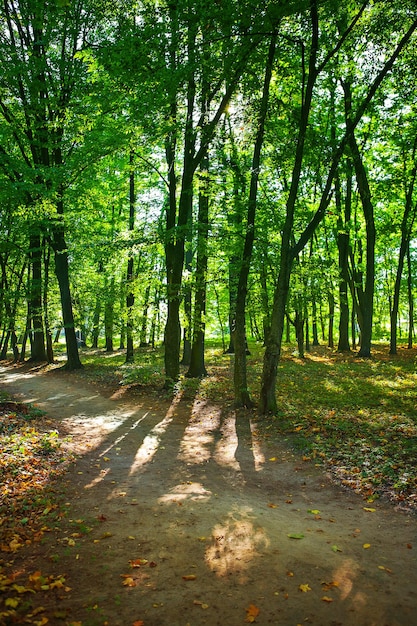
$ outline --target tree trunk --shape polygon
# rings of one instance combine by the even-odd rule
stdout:
[[[78,346],[75,331],[75,327],[70,290],[68,256],[68,252],[64,234],[64,228],[62,223],[57,223],[54,228],[53,233],[53,245],[55,256],[55,270],[60,292],[63,319],[66,342],[67,361],[65,367],[69,371],[83,368],[79,357]]]
[[[134,271],[134,261],[132,248],[129,253],[126,277],[126,285],[127,289],[126,302],[126,352],[125,363],[134,363],[133,331],[133,319],[134,293],[133,289]],[[135,218],[135,180],[134,157],[134,151],[130,150],[129,163],[130,168],[129,177],[129,230],[130,234],[134,230]]]
[[[50,247],[46,241],[44,243],[44,268],[45,272],[44,281],[43,298],[44,316],[45,324],[46,346],[46,351],[48,363],[54,363],[54,358],[53,345],[52,332],[49,321],[48,301],[49,279],[50,255]]]
[[[353,154],[353,161],[366,224],[366,272],[365,287],[361,295],[358,299],[362,318],[361,333],[361,345],[358,356],[367,358],[371,356],[371,348],[373,313],[374,292],[375,278],[375,247],[376,235],[373,206],[371,199],[371,195],[366,170],[358,148],[354,134],[351,134],[350,147]]]
[[[286,304],[288,296],[293,256],[293,252],[291,248],[295,210],[301,174],[309,115],[312,101],[313,91],[317,76],[316,62],[319,38],[317,4],[313,1],[310,8],[311,25],[312,29],[308,76],[304,76],[306,84],[300,118],[296,149],[289,193],[286,206],[286,215],[281,240],[281,248],[278,278],[275,288],[271,319],[271,329],[264,355],[259,410],[260,414],[265,414],[277,411],[275,392],[278,364],[280,358],[285,319]]]
[[[335,306],[335,299],[332,287],[333,287],[331,284],[328,293],[329,320],[328,321],[328,342],[327,344],[329,348],[334,348],[334,328]],[[317,345],[319,344],[314,344]]]
[[[247,349],[246,334],[246,303],[248,287],[248,280],[252,256],[255,231],[255,221],[257,202],[259,171],[261,160],[261,152],[264,140],[265,124],[268,109],[269,91],[275,54],[277,36],[274,32],[270,43],[265,71],[263,89],[258,118],[258,127],[254,147],[252,161],[250,186],[247,212],[246,231],[239,273],[238,282],[234,339],[235,358],[234,365],[234,397],[235,405],[239,407],[249,407],[253,406],[249,393],[247,383],[247,370],[246,353]]]
[[[410,241],[407,250],[407,271],[408,269],[407,278],[408,306],[408,349],[413,349],[414,325],[413,321],[414,319],[414,313],[413,290],[413,286],[411,262],[410,245]]]
[[[30,305],[31,327],[32,332],[31,339],[31,354],[30,361],[46,361],[47,357],[45,347],[45,339],[43,317],[42,292],[42,255],[41,238],[40,233],[35,226],[35,232],[30,233],[29,252],[31,278],[29,295]]]
[[[185,321],[183,331],[183,354],[181,364],[189,367],[191,359],[191,346],[192,324],[192,296],[191,281],[187,280],[183,288],[184,295],[183,302]],[[185,254],[185,269],[188,275],[191,276],[192,270],[192,261],[193,257],[192,248],[192,216],[191,213],[188,226],[187,247]]]
[[[150,285],[147,286],[145,290],[143,310],[142,315],[140,335],[140,347],[146,347],[148,344],[147,338],[148,320],[149,303],[150,293]]]
[[[106,352],[113,352],[114,350],[113,338],[114,326],[114,307],[115,285],[115,277],[111,276],[109,284],[107,281],[107,277],[105,277],[105,293],[104,316],[105,345]]]
[[[338,352],[350,352],[349,333],[349,304],[348,300],[349,278],[349,250],[350,246],[349,223],[351,215],[352,181],[351,161],[348,157],[346,163],[347,174],[346,179],[346,193],[344,207],[344,215],[342,212],[341,189],[339,175],[335,180],[335,190],[336,204],[338,216],[337,223],[338,227],[337,238],[339,278],[339,308],[340,312],[339,321],[339,329]]]
[[[98,342],[100,330],[99,326],[100,322],[101,304],[101,299],[97,294],[93,316],[92,335],[91,334],[92,344],[92,348],[97,350],[98,346]]]
[[[407,190],[404,211],[401,226],[401,239],[396,277],[394,288],[393,301],[390,319],[390,354],[397,354],[397,322],[400,297],[401,283],[405,257],[409,250],[411,235],[417,209],[417,203],[413,203],[414,188],[417,172],[417,167],[414,165],[411,175]],[[417,138],[413,150],[415,156]]]
[[[200,378],[207,375],[205,364],[205,323],[206,301],[206,287],[208,260],[209,207],[209,187],[208,172],[209,164],[208,155],[202,161],[200,168],[201,173],[197,227],[197,253],[195,277],[195,293],[193,327],[193,334],[190,361],[190,366],[186,376],[190,377]]]

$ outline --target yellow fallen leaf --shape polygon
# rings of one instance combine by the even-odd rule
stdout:
[[[5,605],[6,607],[15,608],[19,605],[20,600],[17,598],[7,598],[5,601]]]
[[[363,507],[363,510],[367,512],[375,512],[376,510],[375,508],[365,507]]]
[[[379,567],[378,565],[378,569],[385,571],[390,574],[392,574],[393,573],[391,569],[387,568],[384,566],[380,565]]]
[[[366,544],[363,544],[363,548],[365,549],[369,549],[371,546],[372,545],[368,543],[364,543]]]
[[[188,575],[184,575],[182,576],[183,580],[188,581],[192,581],[196,580],[196,575],[192,574]]]
[[[136,585],[136,584],[135,580],[131,577],[127,576],[129,577],[125,577],[122,584],[125,586],[131,587],[135,587]]]
[[[273,462],[277,461],[277,457],[276,457],[269,458],[269,461]]]
[[[333,602],[333,599],[327,596],[323,596],[321,599],[322,601],[330,603],[331,602]]]
[[[247,614],[245,622],[251,623],[255,622],[256,618],[259,614],[259,608],[252,604],[250,604],[246,611]]]
[[[317,509],[309,509],[308,512],[309,513],[316,515],[319,515],[320,513],[321,512]]]
[[[307,592],[312,590],[311,589],[309,585],[307,584],[300,584],[299,586],[299,590],[303,592]]]

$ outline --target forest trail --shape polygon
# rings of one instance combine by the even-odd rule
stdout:
[[[60,431],[72,436],[68,444],[80,456],[68,472],[58,480],[69,507],[68,517],[57,530],[45,535],[46,541],[23,548],[17,558],[25,570],[64,574],[71,591],[61,593],[49,625],[78,624],[85,626],[131,626],[135,623],[147,626],[238,626],[248,623],[294,626],[309,623],[318,626],[411,626],[417,623],[417,518],[381,501],[368,504],[363,498],[334,485],[324,471],[284,447],[258,437],[248,414],[242,414],[236,422],[234,412],[202,402],[178,398],[172,404],[152,398],[130,398],[119,393],[109,395],[65,372],[40,372],[1,367],[0,384],[21,401],[35,403],[59,424]],[[72,538],[74,525],[82,523],[93,528],[90,533]]]

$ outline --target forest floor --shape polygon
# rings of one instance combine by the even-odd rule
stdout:
[[[143,393],[138,388],[99,384],[80,373],[69,374],[59,369],[4,364],[0,369],[1,390],[11,393],[18,404],[8,406],[15,418],[29,404],[47,413],[37,419],[44,433],[59,432],[62,455],[73,458],[57,476],[38,489],[37,521],[32,516],[33,489],[28,491],[26,518],[0,520],[0,592],[0,624],[24,624],[64,626],[237,626],[249,623],[291,626],[310,624],[317,626],[410,626],[417,623],[417,518],[414,512],[382,497],[373,502],[335,482],[334,475],[278,438],[265,435],[254,413],[178,392],[173,399]],[[46,456],[54,444],[45,438],[41,442]]]

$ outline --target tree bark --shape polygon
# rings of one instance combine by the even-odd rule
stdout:
[[[209,162],[207,156],[202,161],[200,169],[201,173],[199,200],[197,236],[197,255],[195,275],[195,293],[193,323],[193,333],[190,360],[190,366],[186,377],[202,378],[208,374],[205,365],[205,323],[206,301],[206,287],[208,260],[209,207],[209,191],[208,170]]]
[[[401,224],[401,239],[396,277],[394,288],[393,301],[390,319],[390,354],[397,354],[397,322],[400,298],[401,283],[405,257],[409,249],[410,240],[417,209],[417,203],[413,203],[413,198],[415,182],[417,174],[417,167],[414,165],[410,178],[407,191],[403,216]],[[417,138],[416,139],[413,152],[415,157]]]
[[[78,346],[75,331],[75,327],[70,290],[68,252],[64,234],[64,228],[62,223],[58,222],[54,227],[53,232],[53,247],[55,255],[55,270],[60,292],[63,321],[66,343],[67,360],[65,368],[69,370],[74,370],[83,368],[79,357]]]
[[[245,238],[240,267],[237,292],[235,318],[234,345],[235,354],[234,369],[234,402],[237,407],[253,407],[247,384],[247,368],[246,353],[247,349],[246,334],[246,303],[248,287],[248,280],[252,256],[255,233],[255,219],[256,215],[259,171],[261,160],[261,152],[264,140],[266,118],[268,109],[269,92],[275,55],[277,34],[273,33],[271,40],[268,53],[258,119],[258,127],[253,152]]]
[[[134,263],[133,252],[131,249],[129,253],[126,277],[126,284],[127,288],[126,303],[126,352],[125,363],[134,363],[133,329],[133,308],[135,299],[133,290],[134,270]],[[134,230],[135,218],[135,181],[134,158],[134,151],[131,149],[129,157],[129,230],[130,234]]]
[[[34,232],[30,233],[29,254],[31,275],[30,290],[29,294],[30,304],[31,330],[31,354],[30,361],[47,361],[45,345],[45,340],[42,299],[42,257],[41,236],[37,226],[34,226]]]

